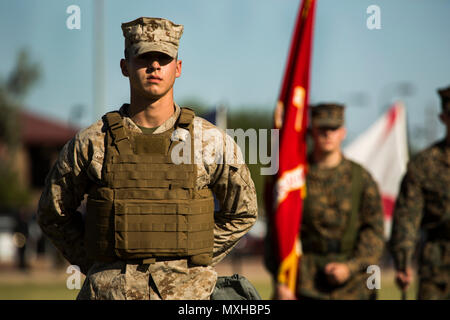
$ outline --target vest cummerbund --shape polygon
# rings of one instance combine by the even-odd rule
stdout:
[[[102,175],[102,184],[97,184],[90,189],[88,197],[85,230],[88,255],[96,261],[107,261],[155,258],[159,259],[188,258],[192,264],[206,265],[211,263],[214,240],[214,199],[210,189],[195,190],[196,166],[193,160],[193,111],[183,107],[174,128],[183,128],[190,132],[191,160],[190,164],[173,164],[170,154],[174,146],[181,142],[171,140],[174,127],[161,134],[146,134],[132,133],[123,126],[123,120],[118,112],[111,112],[105,115],[108,130],[105,142],[105,159]]]

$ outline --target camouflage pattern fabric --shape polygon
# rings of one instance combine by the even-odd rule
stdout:
[[[358,218],[356,240],[352,254],[344,259],[339,252],[329,252],[323,255],[313,250],[304,250],[301,260],[300,266],[298,290],[300,299],[368,299],[374,297],[375,292],[367,288],[366,280],[370,275],[366,272],[368,265],[378,265],[384,248],[383,231],[383,215],[378,187],[368,172],[362,168],[361,197]],[[318,168],[315,164],[310,161],[307,176],[307,196],[310,202],[309,210],[303,212],[302,224],[301,229],[313,229],[324,238],[337,240],[342,239],[350,219],[352,208],[352,162],[344,158],[337,167],[329,169]],[[351,276],[344,284],[337,286],[330,285],[323,271],[324,266],[330,262],[343,262],[349,267]],[[312,240],[306,238],[306,232],[301,235],[302,244]]]
[[[178,54],[179,41],[183,33],[184,28],[183,25],[176,24],[166,19],[160,18],[154,18],[142,17],[121,25],[125,42],[125,50],[127,50],[130,56],[137,56],[147,52],[156,51],[165,53],[174,59]]]
[[[319,104],[315,106],[311,106],[311,120],[312,126],[317,127],[339,127],[344,125],[344,112],[345,108],[344,105],[336,104]]]
[[[79,299],[208,299],[214,288],[218,276],[213,267],[226,256],[255,222],[257,217],[256,191],[247,166],[243,164],[226,162],[228,152],[233,149],[236,158],[240,150],[231,138],[220,130],[221,138],[229,143],[233,143],[234,147],[217,151],[213,146],[218,143],[215,136],[207,134],[209,129],[218,129],[207,121],[199,117],[194,117],[194,136],[202,141],[202,146],[194,151],[202,161],[197,167],[196,189],[200,190],[207,186],[212,189],[220,205],[221,210],[215,213],[213,264],[207,267],[191,267],[185,259],[157,262],[150,264],[128,264],[122,261],[111,263],[103,263],[88,260],[84,244],[84,225],[82,213],[77,210],[92,182],[101,183],[104,152],[105,127],[102,120],[81,131],[64,146],[57,161],[46,178],[45,187],[40,200],[37,216],[38,222],[43,231],[71,264],[78,265],[87,278],[79,294]],[[154,131],[155,135],[173,127],[180,113],[180,107],[175,104],[175,113]],[[128,105],[124,104],[119,110],[124,117],[124,124],[128,130],[143,133],[127,114]],[[224,161],[212,161],[212,159],[221,159]]]
[[[404,270],[412,265],[412,259],[416,246],[419,241],[421,232],[425,235],[425,242],[420,250],[419,271],[419,299],[450,299],[450,174],[450,146],[444,141],[440,141],[417,155],[409,162],[407,172],[402,180],[400,192],[398,196],[394,213],[393,224],[390,246],[394,259],[396,270]]]

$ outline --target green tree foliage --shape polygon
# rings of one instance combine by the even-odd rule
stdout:
[[[7,145],[9,149],[13,149],[17,147],[20,139],[20,124],[18,120],[18,112],[22,106],[23,100],[26,95],[39,78],[41,73],[39,65],[35,63],[31,63],[27,51],[23,49],[18,53],[15,66],[6,79],[0,78],[0,112],[2,116],[0,119],[0,140]]]
[[[205,102],[200,99],[196,97],[189,97],[182,100],[181,101],[180,106],[192,108],[195,112],[197,115],[201,116],[211,111],[212,110]]]
[[[9,209],[18,208],[29,204],[31,199],[31,195],[30,190],[20,184],[18,177],[17,172],[13,171],[10,167],[6,161],[0,161],[0,178],[1,176],[0,185],[0,207],[4,209]]]
[[[4,152],[0,156],[0,206],[7,208],[12,208],[26,205],[30,199],[30,191],[19,183],[17,172],[13,171],[13,161],[15,161],[15,155],[20,144],[20,131],[19,112],[23,104],[23,100],[28,92],[38,80],[41,72],[38,64],[30,62],[27,51],[23,49],[18,54],[15,66],[9,75],[4,80],[3,76],[0,80],[0,119],[0,146]]]
[[[259,134],[259,129],[267,129],[267,145],[268,154],[271,155],[270,144],[270,131],[273,127],[273,108],[258,106],[244,106],[240,107],[227,108],[227,129],[241,129],[245,132],[249,129],[254,129]],[[265,182],[268,177],[261,175],[261,165],[258,157],[258,163],[254,164],[249,164],[249,142],[247,138],[245,149],[245,159],[250,171],[253,182],[254,181],[257,194],[259,209],[263,208],[264,204],[264,200],[263,198]],[[181,101],[180,105],[191,107],[195,110],[196,114],[201,117],[214,109],[200,99],[195,97],[191,97]],[[260,210],[261,215],[264,211]]]

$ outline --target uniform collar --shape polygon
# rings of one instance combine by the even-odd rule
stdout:
[[[174,125],[180,114],[181,110],[181,109],[178,104],[174,102],[174,105],[175,111],[173,115],[159,126],[153,133],[155,134],[162,133],[172,128]],[[128,129],[135,132],[142,133],[141,129],[133,122],[129,116],[128,111],[129,105],[130,104],[126,103],[121,106],[120,110],[119,111],[123,117],[124,121],[127,128]]]

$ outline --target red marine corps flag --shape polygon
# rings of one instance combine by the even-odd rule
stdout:
[[[275,197],[273,203],[274,208],[272,222],[275,249],[278,254],[278,272],[277,279],[279,283],[285,283],[295,294],[298,266],[301,253],[299,241],[299,233],[301,220],[303,199],[305,194],[307,110],[309,94],[309,85],[312,45],[314,13],[316,4],[316,0],[303,0],[299,11],[293,36],[279,99],[275,112],[274,120],[275,128],[280,129],[279,168],[275,183]]]

